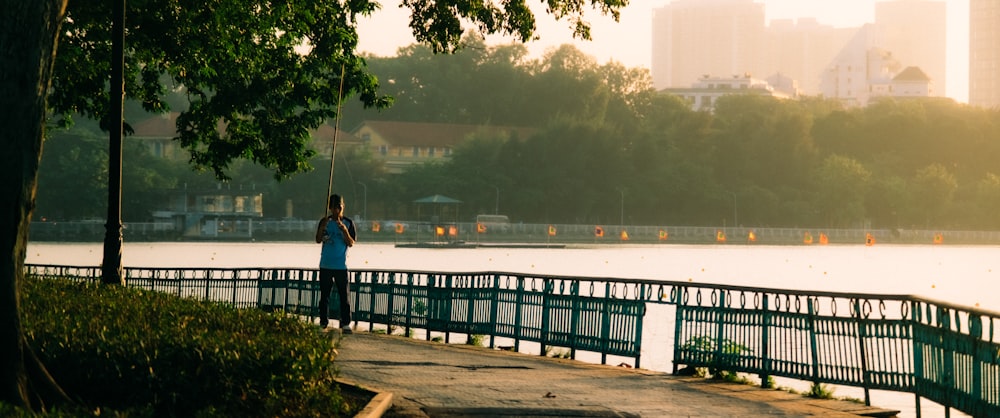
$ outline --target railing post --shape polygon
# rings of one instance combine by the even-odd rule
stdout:
[[[579,329],[579,318],[581,307],[581,301],[579,295],[579,283],[575,280],[570,283],[570,292],[573,299],[571,315],[571,335],[570,339],[571,343],[570,354],[571,359],[575,360],[576,358],[577,337]],[[602,360],[601,364],[606,364],[606,354],[602,352]]]
[[[973,399],[978,400],[982,399],[982,369],[983,365],[980,353],[984,352],[983,347],[983,329],[981,316],[969,312],[969,334],[974,340],[972,347],[973,358],[972,367],[972,391],[971,395]]]
[[[437,314],[439,307],[437,302],[433,298],[433,291],[436,281],[435,274],[427,274],[427,280],[424,286],[426,290],[427,300],[427,315],[425,327],[426,327],[425,337],[426,341],[431,341],[431,329],[433,321]]]
[[[414,288],[412,279],[413,273],[411,272],[406,275],[405,287],[406,305],[406,311],[407,313],[404,333],[408,337],[411,333],[414,313],[413,288]],[[391,272],[390,275],[391,282],[396,283],[397,281],[397,277],[396,272]]]
[[[677,374],[678,370],[678,361],[680,358],[679,352],[682,345],[681,339],[682,325],[684,321],[684,313],[682,293],[684,292],[684,288],[678,286],[674,286],[672,292],[671,297],[670,298],[674,306],[675,314],[674,344],[672,366],[672,374]]]
[[[942,382],[946,389],[946,402],[944,403],[945,411],[945,417],[950,418],[950,408],[954,403],[952,399],[956,385],[954,377],[954,370],[955,342],[946,338],[942,345],[944,374]],[[940,328],[946,329],[948,332],[952,331],[952,310],[950,309],[938,306],[937,311],[938,324]]]
[[[856,317],[856,325],[858,333],[858,339],[859,355],[861,366],[862,380],[866,406],[871,406],[870,392],[871,380],[867,362],[867,355],[866,344],[867,336],[865,319],[863,318],[862,305],[859,298],[854,298],[854,310]]]
[[[539,356],[545,356],[549,333],[550,309],[548,296],[552,286],[552,279],[545,279],[541,294],[542,302],[541,300],[542,312],[541,325],[540,348]]]
[[[237,304],[237,296],[238,292],[237,289],[238,279],[238,275],[239,269],[235,269],[237,270],[233,270],[231,278],[232,293],[231,294],[231,302],[232,306],[240,307]]]
[[[500,283],[500,279],[498,274],[493,274],[493,280],[490,310],[490,327],[491,331],[489,348],[495,348],[495,339],[497,332],[497,324],[499,313],[498,313],[500,302],[500,297],[501,292]]]
[[[520,275],[516,277],[516,299],[514,333],[515,337],[514,346],[514,351],[519,353],[519,346],[522,334],[522,324],[523,312],[525,308],[524,303],[524,277]]]
[[[452,297],[454,292],[453,277],[450,273],[445,276],[445,290],[447,291],[448,297],[444,298],[441,302],[444,308],[444,313],[446,317],[444,326],[445,330],[445,344],[450,343],[450,336],[452,328],[451,321],[452,323]]]
[[[769,387],[769,381],[772,364],[769,349],[770,345],[769,335],[769,331],[771,324],[771,316],[769,310],[769,301],[768,296],[765,292],[762,297],[761,314],[761,337],[762,357],[762,363],[761,386],[766,388]]]
[[[642,334],[643,318],[645,314],[647,300],[645,296],[647,289],[647,284],[644,283],[640,285],[640,292],[639,294],[643,301],[642,306],[642,311],[640,315],[638,315],[635,330],[634,342],[636,345],[636,354],[634,368],[639,369],[640,367],[641,348],[642,340]],[[649,285],[649,289],[652,290],[652,285]]]
[[[308,276],[304,274],[295,274],[294,270],[284,269],[280,271],[284,286],[284,297],[285,301],[283,305],[284,312],[298,314],[302,314],[303,305],[308,301],[308,315],[310,320],[318,316],[318,301],[320,297],[319,284],[319,276],[318,271]],[[311,276],[312,280],[305,280]]]
[[[920,396],[923,392],[921,383],[925,378],[923,374],[923,344],[918,342],[917,329],[923,317],[921,303],[917,302],[913,302],[913,306],[910,317],[910,325],[913,344],[913,354],[914,358],[913,363],[915,406],[915,410],[916,418],[922,418]]]
[[[396,318],[394,307],[394,275],[391,273],[385,277],[385,283],[388,290],[386,293],[387,303],[387,323],[387,331],[391,331]],[[369,285],[370,292],[373,294],[373,300],[377,300],[374,296],[376,287],[375,286],[375,277],[371,277]],[[373,304],[369,306],[371,310],[370,319],[374,317],[374,313],[376,309],[375,305]],[[409,317],[409,311],[407,310],[404,314]]]
[[[718,300],[719,302],[715,308],[716,318],[716,341],[715,352],[713,360],[717,372],[721,372],[723,368],[723,346],[725,343],[724,317],[725,296],[723,291],[716,289],[720,296]]]
[[[471,328],[474,328],[475,312],[475,303],[476,299],[474,296],[476,292],[476,288],[475,279],[472,277],[468,277],[468,286],[465,287],[463,292],[466,296],[466,312],[465,316],[466,320],[465,328],[467,339],[466,338],[467,343],[470,341],[472,334]]]
[[[812,369],[813,385],[820,385],[819,366],[819,355],[817,342],[816,323],[814,308],[812,303],[807,303],[807,325],[809,334],[810,350],[812,361]]]

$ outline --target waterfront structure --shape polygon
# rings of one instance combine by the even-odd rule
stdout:
[[[796,96],[777,90],[766,81],[754,78],[749,74],[745,74],[728,77],[719,77],[704,75],[689,87],[685,88],[668,88],[660,90],[660,94],[670,94],[679,96],[695,111],[711,111],[719,98],[727,95],[742,94],[771,96],[784,99],[791,98]],[[780,75],[775,75],[774,79],[781,79]]]
[[[351,132],[365,146],[369,149],[374,157],[382,160],[388,173],[400,174],[412,165],[449,159],[457,145],[478,134],[525,139],[534,131],[527,128],[480,125],[472,125],[369,120],[362,123]]]
[[[188,239],[253,239],[253,224],[263,218],[263,193],[256,190],[254,185],[237,185],[218,183],[215,188],[199,189],[183,187],[170,191],[168,198],[151,214],[153,221],[148,231],[153,236],[177,236]],[[178,137],[176,123],[179,112],[171,112],[153,116],[133,125],[134,134],[128,140],[139,140],[153,156],[174,161],[186,161],[191,157],[174,138]],[[361,143],[352,134],[343,131],[337,132],[331,125],[325,124],[312,131],[310,147],[320,155],[329,159],[335,135],[339,146],[354,146]],[[221,121],[218,126],[220,133],[225,134],[225,126]]]
[[[263,218],[263,195],[252,186],[248,188],[238,187],[234,189],[230,186],[219,183],[215,189],[190,189],[186,187],[173,191],[165,208],[152,213],[154,224],[164,231],[179,231],[181,237],[195,239],[249,239],[253,237],[253,223]]]
[[[936,0],[884,0],[875,3],[875,22],[882,34],[880,47],[891,52],[894,58],[906,66],[917,66],[933,81],[933,88],[928,94],[932,96],[943,96],[946,92],[946,5],[944,1]]]
[[[969,104],[989,108],[1000,106],[1000,29],[1000,3],[995,0],[970,0],[969,45]]]

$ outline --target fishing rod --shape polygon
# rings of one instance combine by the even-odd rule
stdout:
[[[332,187],[334,176],[334,168],[336,152],[336,148],[338,140],[340,122],[341,118],[341,105],[345,74],[345,66],[342,62],[341,74],[339,82],[337,105],[337,112],[335,120],[335,128],[331,150],[331,160],[330,164],[328,185],[326,194],[323,200],[324,202],[324,217],[328,216],[329,206],[329,198],[332,193]]]

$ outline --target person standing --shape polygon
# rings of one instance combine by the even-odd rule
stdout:
[[[346,263],[348,249],[356,243],[356,229],[353,221],[343,215],[345,206],[343,198],[337,194],[332,194],[329,199],[329,214],[319,221],[315,239],[322,245],[319,267],[320,292],[319,309],[320,326],[325,329],[328,325],[329,319],[329,296],[335,283],[339,298],[339,324],[343,333],[351,334],[352,315],[350,301],[350,291],[349,274]]]

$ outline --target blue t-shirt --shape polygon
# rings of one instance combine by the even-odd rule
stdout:
[[[346,261],[348,247],[344,241],[343,234],[335,221],[329,221],[326,226],[326,234],[329,238],[322,243],[322,247],[319,267],[323,269],[343,270],[347,270]],[[356,238],[356,231],[352,220],[345,217],[341,219],[347,228],[352,238]]]

